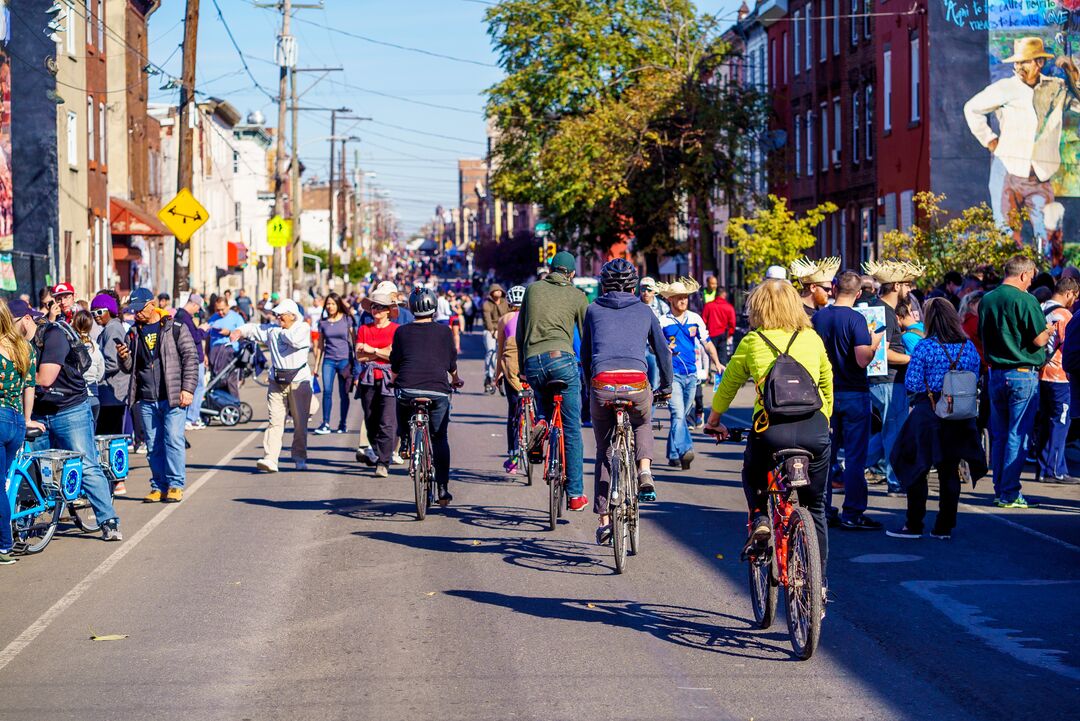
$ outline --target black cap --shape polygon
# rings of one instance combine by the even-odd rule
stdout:
[[[44,316],[44,314],[31,307],[27,302],[18,298],[8,300],[7,304],[12,316],[16,320],[28,315],[35,320]]]
[[[149,289],[145,288],[137,288],[132,291],[122,312],[127,313],[136,313],[144,309],[146,305],[152,303],[155,299],[153,292]]]

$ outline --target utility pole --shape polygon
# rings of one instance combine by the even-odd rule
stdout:
[[[333,253],[334,249],[334,218],[335,214],[334,197],[335,153],[337,109],[332,109],[331,115],[330,155],[329,162],[328,197],[328,271],[327,286],[328,290],[332,290],[332,284],[334,269]]]
[[[300,165],[298,153],[299,145],[298,119],[299,115],[297,92],[297,69],[293,68],[290,73],[291,121],[290,195],[292,216],[292,237],[290,243],[293,264],[292,271],[292,286],[294,290],[301,285],[303,263],[303,249],[300,242],[300,224],[302,209],[302,191],[300,177]]]
[[[294,48],[290,34],[291,0],[282,0],[282,29],[278,39],[279,84],[275,166],[274,199],[274,216],[281,215],[284,210],[283,192],[285,171],[285,141],[284,134],[286,123],[286,90],[289,69],[294,63]],[[273,256],[272,281],[272,289],[280,294],[284,292],[283,282],[284,278],[285,252],[284,248],[275,248]]]
[[[199,8],[199,0],[187,0],[186,6],[178,126],[178,175],[177,190],[191,187],[193,176],[193,121],[191,114],[194,108],[194,94],[196,63],[196,54]],[[174,239],[173,297],[190,290],[190,242],[182,243]]]

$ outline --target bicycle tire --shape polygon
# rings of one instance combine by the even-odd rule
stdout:
[[[527,486],[533,485],[534,468],[528,457],[528,450],[531,445],[533,438],[533,431],[534,415],[531,404],[526,404],[524,423],[520,418],[518,424],[522,426],[519,431],[519,458],[523,464],[523,468]]]
[[[37,513],[12,522],[12,527],[15,550],[22,554],[30,555],[42,552],[54,537],[58,527],[63,508],[63,504],[58,497],[54,497],[54,505],[50,508],[46,507]],[[18,513],[27,507],[17,497],[14,512]],[[37,538],[35,542],[29,542],[28,538]]]
[[[789,520],[788,541],[787,585],[785,595],[789,634],[796,656],[803,660],[811,658],[819,643],[822,617],[822,583],[820,551],[812,517],[807,508],[795,507]]]
[[[610,488],[616,492],[608,494],[615,497],[616,503],[610,505],[613,544],[616,574],[621,574],[626,571],[628,547],[630,543],[629,495],[630,491],[629,464],[625,439],[618,437],[610,456],[611,480]]]
[[[562,464],[559,439],[559,429],[552,427],[548,437],[548,456],[545,468],[545,477],[548,483],[549,499],[549,530],[555,531],[558,519],[561,514],[561,494],[563,469]]]
[[[87,499],[81,497],[73,501],[68,503],[67,508],[69,515],[76,526],[84,533],[94,533],[100,531],[101,525]]]
[[[417,521],[421,521],[425,519],[429,505],[428,472],[426,465],[425,450],[423,442],[423,430],[417,427],[413,433],[412,462],[410,470],[413,479]]]
[[[770,532],[769,546],[770,550],[768,563],[752,560],[747,561],[751,601],[755,624],[760,629],[768,629],[772,624],[775,618],[778,598],[778,565],[772,533]]]

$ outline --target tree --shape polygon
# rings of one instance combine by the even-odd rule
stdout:
[[[837,211],[837,206],[830,202],[824,203],[809,211],[800,219],[787,207],[786,199],[769,194],[767,204],[758,207],[749,218],[737,217],[730,219],[728,231],[732,244],[732,248],[725,248],[726,252],[736,255],[744,264],[746,281],[752,284],[760,282],[769,266],[774,264],[786,267],[801,256],[818,240],[813,231],[830,213]]]
[[[690,198],[696,198],[703,233],[711,233],[707,200],[717,187],[735,196],[746,189],[743,167],[747,149],[765,126],[765,98],[746,85],[718,81],[719,71],[734,60],[730,48],[719,39],[716,17],[698,14],[691,0],[503,0],[487,12],[490,33],[507,76],[488,90],[488,112],[497,130],[492,156],[494,194],[510,201],[542,204],[558,238],[588,247],[604,247],[631,231],[639,250],[656,253],[677,247],[671,226]]]
[[[1043,261],[1034,248],[1027,244],[1018,245],[1013,234],[1023,223],[1023,216],[1015,215],[1004,228],[995,221],[992,210],[984,203],[966,209],[956,214],[941,208],[947,196],[930,192],[919,192],[914,199],[920,221],[906,231],[894,230],[886,232],[881,238],[884,257],[917,262],[926,268],[926,278],[933,284],[941,283],[946,272],[955,271],[965,274],[985,266],[1001,269],[1008,259],[1018,254],[1026,255],[1040,265]]]

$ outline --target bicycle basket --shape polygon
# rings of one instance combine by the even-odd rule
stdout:
[[[125,435],[101,435],[95,437],[100,462],[105,473],[109,480],[118,481],[126,479],[129,469],[128,441],[129,437]]]

